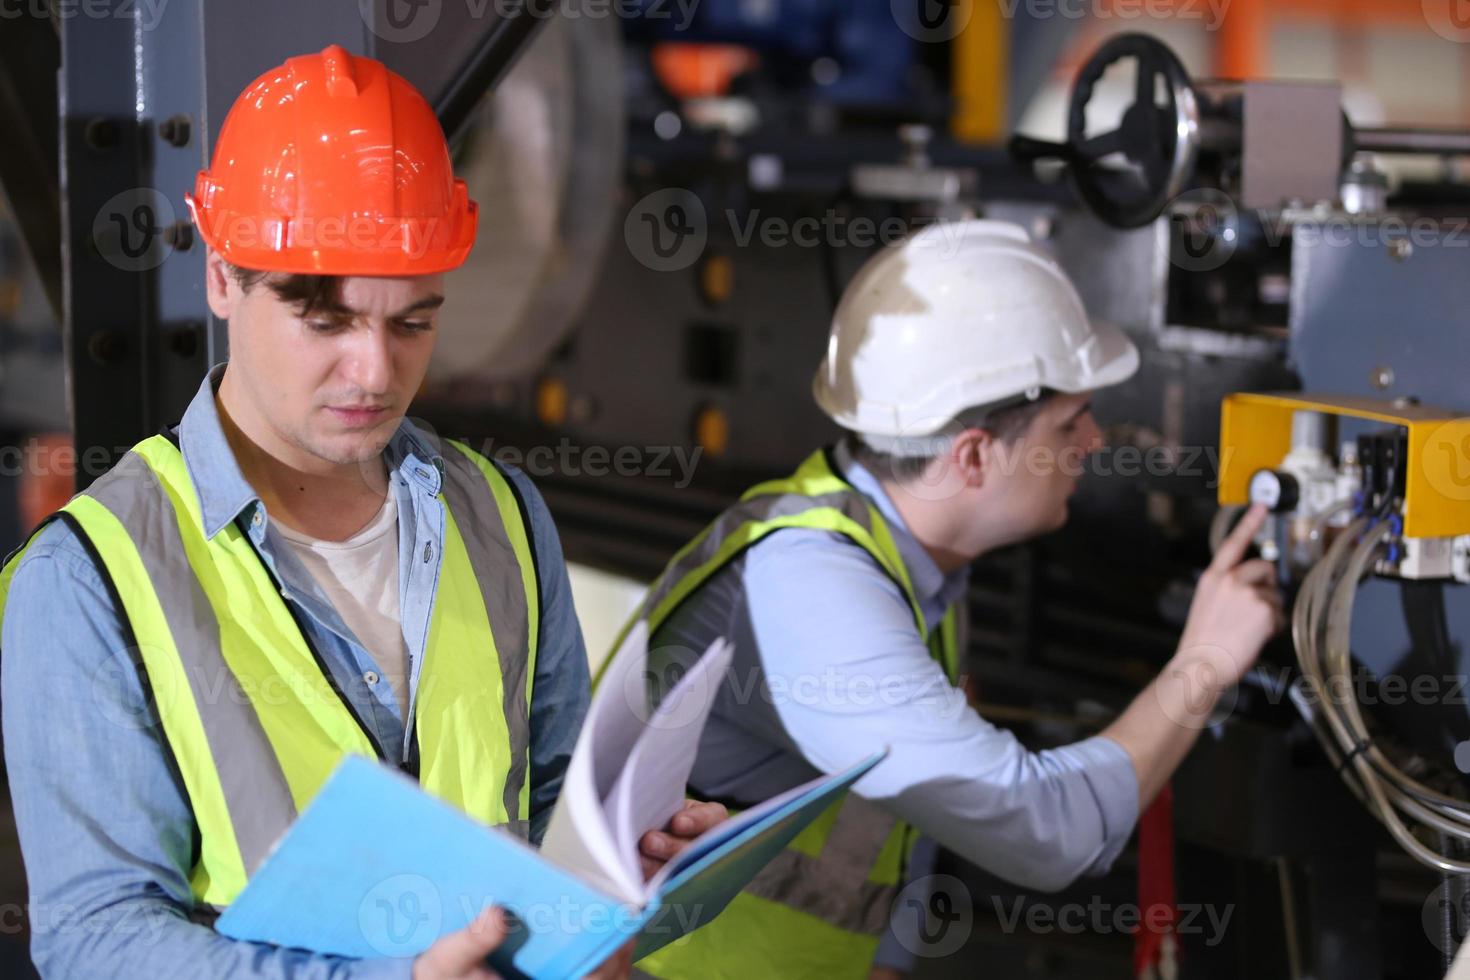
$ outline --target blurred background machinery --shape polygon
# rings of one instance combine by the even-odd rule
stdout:
[[[1077,2],[874,0],[529,0],[520,6],[415,0],[108,2],[102,17],[53,3],[0,23],[0,107],[10,145],[0,162],[9,213],[0,242],[0,431],[0,532],[7,544],[139,438],[174,420],[227,345],[201,294],[202,257],[181,205],[231,99],[265,65],[333,42],[383,59],[431,96],[485,217],[472,264],[454,274],[437,357],[416,409],[424,423],[522,464],[546,493],[571,561],[590,652],[599,658],[643,582],[741,490],[837,435],[807,394],[836,300],[849,277],[880,245],[932,222],[974,214],[1020,221],[1067,266],[1094,315],[1126,328],[1144,353],[1139,378],[1095,401],[1111,445],[1082,485],[1066,530],[978,562],[971,592],[970,674],[984,713],[1039,748],[1098,730],[1170,656],[1210,537],[1248,492],[1274,499],[1283,511],[1262,551],[1277,556],[1302,620],[1240,689],[1175,781],[1174,862],[1179,903],[1231,911],[1227,929],[1183,932],[1182,977],[1437,977],[1469,924],[1458,874],[1442,877],[1372,815],[1408,797],[1414,842],[1458,863],[1470,714],[1457,684],[1466,674],[1465,531],[1453,523],[1411,545],[1408,466],[1442,452],[1432,488],[1451,513],[1470,510],[1470,448],[1441,426],[1470,411],[1470,275],[1470,26],[1452,0]],[[1115,905],[1137,901],[1137,859],[1131,850],[1110,876],[1040,900],[943,854],[941,868],[966,883],[977,927],[960,953],[919,964],[920,976],[1128,976],[1133,938],[1114,929],[1016,930],[1005,913],[1027,901]],[[1303,681],[1334,671],[1367,694],[1357,716],[1334,721],[1302,701]],[[0,916],[0,971],[24,976],[24,914]],[[18,853],[5,836],[0,906],[25,911]],[[1349,547],[1373,520],[1372,546]]]

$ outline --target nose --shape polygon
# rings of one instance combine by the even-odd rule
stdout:
[[[1084,426],[1081,432],[1082,444],[1088,454],[1099,452],[1106,447],[1106,441],[1102,431],[1090,411],[1084,417]]]
[[[390,391],[393,374],[393,359],[389,332],[383,324],[372,324],[352,331],[351,340],[352,348],[344,364],[348,379],[355,386],[370,395],[381,395]]]

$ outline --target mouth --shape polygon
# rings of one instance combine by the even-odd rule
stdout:
[[[374,426],[380,423],[389,416],[390,406],[348,406],[342,407],[328,406],[328,411],[347,428],[362,428]]]

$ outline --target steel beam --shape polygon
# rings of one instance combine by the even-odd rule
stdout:
[[[0,33],[0,131],[6,134],[6,151],[0,155],[0,185],[55,316],[60,319],[62,294],[60,193],[58,183],[58,123],[56,78],[60,62],[60,45],[57,27],[49,17],[39,17],[23,13],[6,21]]]

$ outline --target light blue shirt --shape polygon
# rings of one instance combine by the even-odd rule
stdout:
[[[706,797],[747,803],[765,799],[824,772],[843,768],[887,746],[891,755],[854,788],[979,867],[1024,886],[1058,891],[1083,874],[1105,872],[1125,845],[1138,816],[1138,784],[1131,760],[1120,744],[1101,736],[1056,749],[1034,753],[971,709],[918,636],[911,607],[898,587],[859,546],[837,533],[802,528],[781,530],[759,542],[682,604],[654,637],[655,666],[697,655],[718,635],[734,640],[734,661],[701,741],[691,786]],[[946,575],[909,531],[879,482],[860,465],[852,464],[844,476],[876,505],[891,526],[930,630],[937,626],[951,602],[965,594],[968,569]]]
[[[127,646],[125,625],[88,550],[62,522],[53,522],[37,536],[14,575],[4,616],[0,681],[5,757],[29,888],[33,959],[43,975],[69,978],[118,977],[407,978],[410,960],[354,961],[227,939],[186,919],[198,829],[176,767]],[[389,681],[273,527],[257,494],[244,478],[226,441],[213,394],[225,367],[220,365],[204,381],[177,430],[183,454],[199,496],[205,533],[212,536],[234,521],[244,528],[312,642],[386,759],[398,763],[414,750]],[[559,540],[546,506],[524,474],[508,471],[526,506],[539,567],[541,625],[531,704],[531,824],[534,839],[544,832],[590,698],[587,662]],[[444,517],[436,450],[428,434],[405,419],[384,453],[399,516],[401,618],[416,687],[440,570]]]

